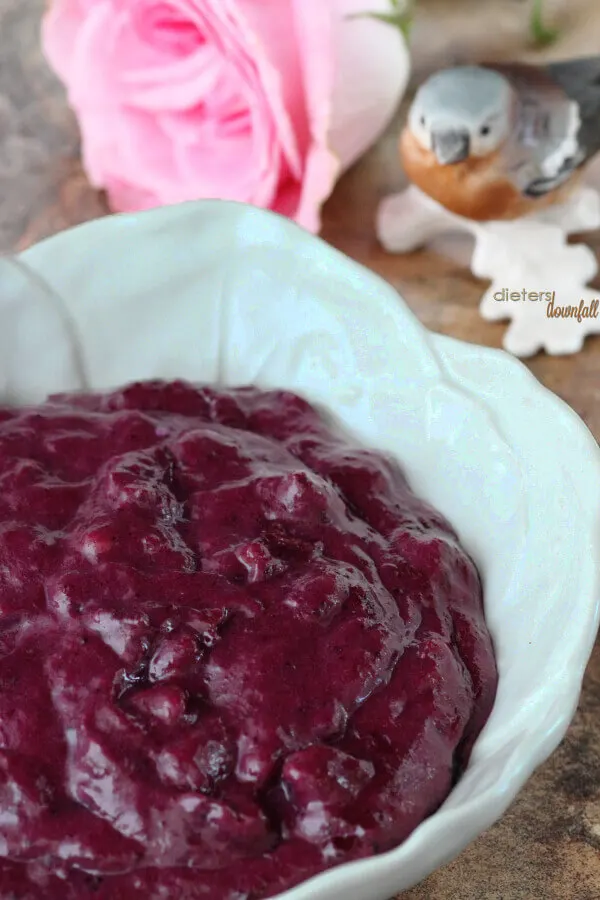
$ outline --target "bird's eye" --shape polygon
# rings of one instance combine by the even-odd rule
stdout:
[[[420,119],[420,123],[422,127],[425,127],[426,123],[425,117],[421,115]]]
[[[489,125],[485,125],[480,128],[480,135],[482,136],[486,136],[490,134],[491,129]]]

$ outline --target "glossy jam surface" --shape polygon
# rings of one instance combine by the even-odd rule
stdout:
[[[394,847],[445,800],[494,704],[497,676],[477,572],[446,520],[412,494],[398,466],[376,453],[353,448],[336,436],[318,412],[293,394],[245,388],[222,392],[177,382],[145,382],[102,396],[60,396],[35,409],[0,409],[0,900],[228,900],[271,896],[328,867]]]

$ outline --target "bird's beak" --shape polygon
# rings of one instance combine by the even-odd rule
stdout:
[[[459,129],[447,129],[432,132],[432,149],[438,161],[441,165],[447,165],[461,162],[468,158],[470,151],[470,137],[468,131]]]

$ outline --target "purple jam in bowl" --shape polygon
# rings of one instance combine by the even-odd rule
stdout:
[[[312,407],[291,393],[250,388],[219,390],[177,382],[151,381],[103,395],[61,395],[36,408],[0,408],[0,900],[234,900],[271,896],[332,866],[394,848],[439,807],[460,775],[494,701],[498,673],[484,618],[479,574],[446,520],[412,493],[399,467],[381,454],[351,447],[336,435]]]

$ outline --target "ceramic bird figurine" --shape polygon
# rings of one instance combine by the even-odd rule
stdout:
[[[478,221],[515,219],[562,201],[576,184],[583,167],[600,149],[600,56],[538,66],[519,64],[494,64],[447,69],[434,74],[418,90],[410,110],[407,123],[400,140],[401,159],[407,176],[421,190],[454,214]]]

